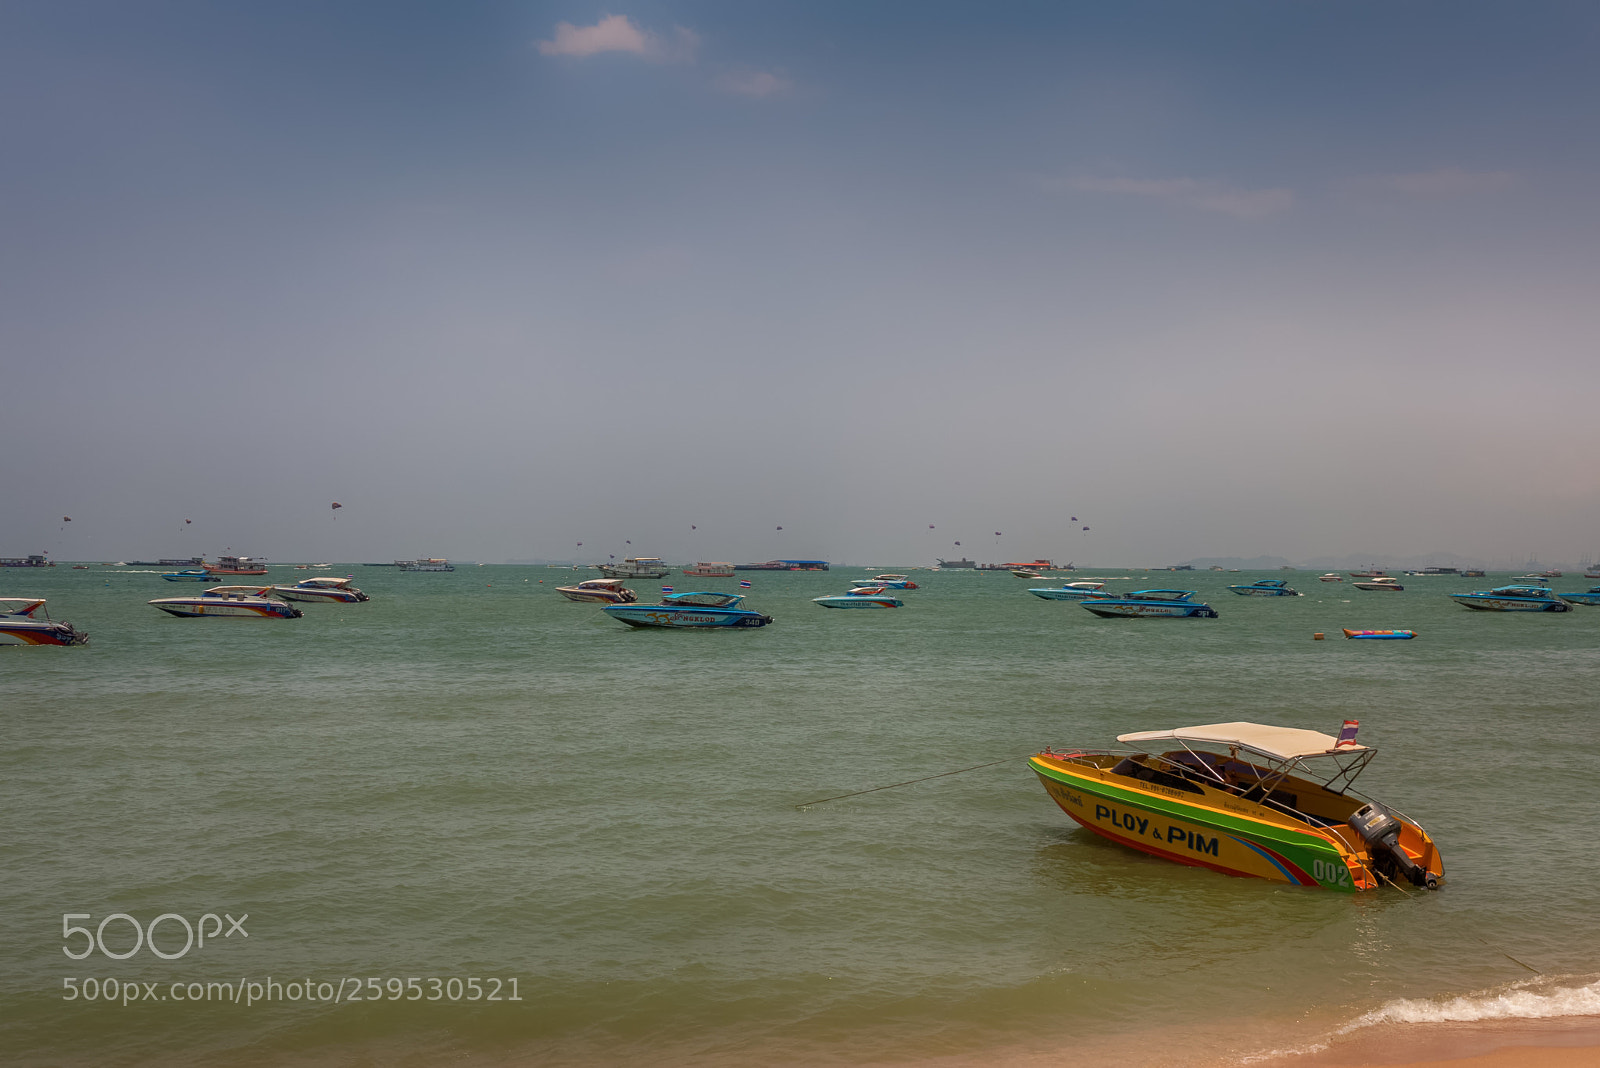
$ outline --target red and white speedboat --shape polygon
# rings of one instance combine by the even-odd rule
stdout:
[[[41,598],[0,598],[0,645],[56,645],[63,646],[88,644],[88,635],[75,629],[69,622],[51,620],[43,610],[46,600]]]
[[[624,580],[619,578],[602,578],[582,581],[572,586],[558,586],[555,590],[571,601],[590,603],[621,604],[637,602],[637,593],[624,585]]]

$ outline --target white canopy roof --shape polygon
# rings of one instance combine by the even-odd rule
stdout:
[[[1177,741],[1237,745],[1283,761],[1304,757],[1324,755],[1333,752],[1356,752],[1369,749],[1361,745],[1338,746],[1336,737],[1310,730],[1264,725],[1245,722],[1231,722],[1157,731],[1131,733],[1118,736],[1118,741],[1129,744],[1162,741]]]

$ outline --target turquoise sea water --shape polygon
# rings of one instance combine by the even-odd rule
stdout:
[[[1540,616],[1467,612],[1444,595],[1503,579],[1413,578],[1403,594],[1365,593],[1304,574],[1094,572],[1119,589],[1192,586],[1222,614],[1218,620],[1099,620],[1074,603],[1037,600],[1009,573],[920,572],[900,611],[826,611],[808,602],[868,572],[751,573],[750,605],[776,617],[767,629],[723,632],[634,631],[553,592],[573,571],[507,565],[428,575],[340,564],[373,599],[358,605],[307,605],[298,621],[167,618],[145,600],[198,589],[127,568],[0,572],[0,596],[47,595],[51,613],[92,633],[88,648],[0,648],[5,733],[0,782],[7,827],[0,839],[0,1061],[29,1064],[491,1063],[863,1063],[1091,1051],[1122,1064],[1201,1064],[1312,1044],[1352,1025],[1600,1011],[1600,861],[1596,861],[1600,608]],[[1439,893],[1343,895],[1226,877],[1141,856],[1079,830],[1049,801],[1022,758],[1046,744],[1112,745],[1118,732],[1241,719],[1335,731],[1345,717],[1381,752],[1358,786],[1423,822],[1443,849],[1449,882]],[[167,961],[142,948],[124,960],[66,957],[62,915],[129,916],[248,916],[244,930]],[[172,983],[267,983],[300,983],[300,999],[174,1001]],[[1225,585],[1288,576],[1304,598],[1239,598]],[[805,801],[1001,760],[995,766],[805,808]],[[1340,627],[1414,627],[1413,642],[1345,642]],[[118,1001],[66,999],[65,979],[117,980]],[[472,978],[499,981],[500,1001],[468,1000]],[[135,944],[120,918],[102,936],[114,954]],[[156,945],[175,954],[184,929],[167,920]],[[736,586],[674,575],[678,590]],[[277,583],[308,574],[275,567]]]

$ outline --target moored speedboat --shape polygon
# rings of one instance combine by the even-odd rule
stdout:
[[[1489,590],[1449,595],[1458,603],[1475,610],[1529,612],[1571,612],[1571,605],[1547,588],[1533,585],[1508,585]]]
[[[1356,582],[1352,584],[1354,588],[1367,591],[1381,591],[1402,592],[1404,588],[1397,579],[1390,577],[1379,577],[1368,580]]]
[[[163,573],[163,579],[176,582],[189,581],[213,581],[213,574],[202,568]]]
[[[44,608],[47,601],[43,598],[0,598],[0,645],[46,645],[67,646],[88,644],[88,635],[77,630],[68,622],[50,619]]]
[[[1387,576],[1387,571],[1380,569],[1371,569],[1363,571],[1355,571],[1349,573],[1351,577],[1367,579],[1374,578],[1378,578]]]
[[[1067,583],[1060,587],[1048,588],[1030,588],[1027,592],[1043,599],[1080,601],[1090,598],[1110,598],[1113,594],[1102,592],[1105,583],[1096,581],[1078,581]]]
[[[852,586],[856,588],[868,588],[875,587],[897,589],[918,589],[920,585],[903,575],[880,575],[870,579],[852,580]]]
[[[1233,593],[1244,596],[1274,597],[1293,596],[1301,596],[1299,592],[1289,587],[1285,580],[1273,580],[1267,579],[1248,584],[1235,584],[1228,587]]]
[[[1095,833],[1148,854],[1233,875],[1343,891],[1369,890],[1403,882],[1435,889],[1443,879],[1443,863],[1433,841],[1416,822],[1350,789],[1376,751],[1353,741],[1357,724],[1348,720],[1339,738],[1309,730],[1236,722],[1120,735],[1117,740],[1138,750],[1046,749],[1029,762],[1054,801],[1077,823]],[[1155,756],[1145,749],[1155,742],[1176,743],[1177,747]]]
[[[1336,573],[1328,573],[1321,575],[1319,581],[1324,582],[1343,582],[1343,577]]]
[[[602,610],[622,622],[634,627],[711,628],[748,628],[765,626],[773,621],[771,616],[740,607],[742,595],[703,591],[665,595],[658,604],[610,604]]]
[[[813,602],[828,608],[856,609],[901,608],[905,602],[887,592],[889,587],[882,585],[855,587],[844,595],[812,598]]]
[[[351,579],[327,576],[306,578],[293,585],[277,585],[272,587],[273,592],[288,600],[307,602],[357,603],[370,600],[369,596],[350,585]]]
[[[1158,589],[1135,591],[1123,595],[1103,598],[1099,597],[1082,600],[1080,606],[1101,617],[1152,618],[1218,618],[1218,613],[1209,605],[1191,600],[1196,591]]]
[[[1342,628],[1344,634],[1347,639],[1409,640],[1416,637],[1416,632],[1412,630],[1376,629],[1360,629]]]
[[[571,601],[589,603],[623,604],[637,602],[637,593],[624,585],[624,580],[615,578],[584,580],[574,585],[556,587],[556,591]]]
[[[1571,604],[1591,606],[1600,605],[1600,586],[1596,586],[1585,592],[1567,593],[1557,594],[1561,599]]]
[[[185,617],[298,618],[304,613],[285,602],[268,598],[271,587],[240,586],[216,586],[195,596],[154,599],[147,603],[173,615]]]

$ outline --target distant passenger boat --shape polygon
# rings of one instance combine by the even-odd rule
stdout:
[[[1243,596],[1272,597],[1301,596],[1299,592],[1287,586],[1286,580],[1260,580],[1254,583],[1230,585],[1229,589],[1236,594]]]
[[[399,570],[409,572],[452,572],[456,569],[444,558],[421,558],[413,560],[397,560],[393,563]]]
[[[670,570],[664,566],[660,558],[648,557],[626,558],[622,564],[611,563],[594,565],[607,577],[629,579],[653,579],[666,577]]]
[[[696,577],[732,577],[735,572],[735,565],[730,562],[697,562],[693,567],[682,569],[682,575]]]
[[[957,560],[952,560],[938,559],[938,566],[942,569],[976,569],[977,565],[975,561],[963,557]]]
[[[1404,588],[1397,579],[1390,577],[1380,577],[1365,581],[1360,581],[1352,584],[1354,588],[1367,591],[1379,591],[1402,592]]]
[[[247,556],[221,555],[215,565],[205,565],[205,569],[211,576],[258,576],[267,574],[267,569],[263,562]]]

